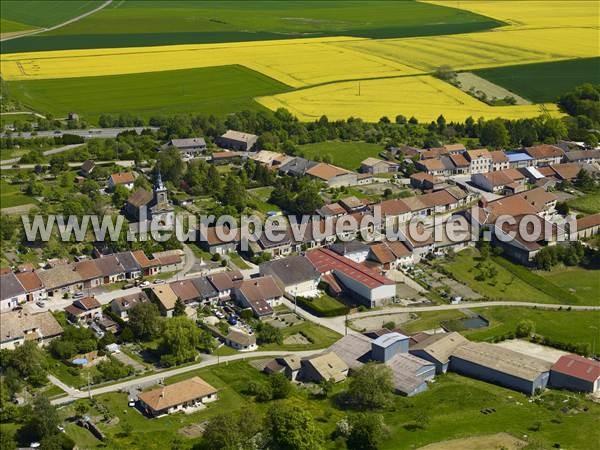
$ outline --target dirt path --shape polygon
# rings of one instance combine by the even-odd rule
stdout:
[[[57,25],[53,26],[49,28],[41,28],[30,31],[26,31],[18,35],[14,34],[0,38],[0,42],[11,40],[26,36],[30,36],[41,33],[55,30],[82,19],[104,8],[110,4],[113,0],[108,0],[96,8],[92,10]]]

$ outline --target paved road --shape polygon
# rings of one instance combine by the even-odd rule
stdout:
[[[38,164],[13,164],[7,163],[7,160],[2,160],[0,163],[0,170],[23,169],[34,169]],[[95,165],[114,164],[121,167],[128,168],[132,168],[135,164],[135,160],[120,160],[118,161],[95,161]],[[66,164],[72,168],[79,168],[84,162],[70,162]],[[48,164],[39,164],[42,166],[48,166]]]
[[[157,131],[160,128],[148,126],[149,127],[134,127],[112,128],[103,128],[85,129],[46,131],[12,133],[2,133],[0,137],[17,137],[26,139],[30,139],[38,137],[60,137],[65,134],[80,136],[85,139],[96,138],[116,138],[117,135],[125,131],[135,131],[138,135],[145,129],[149,129],[153,131]]]
[[[265,351],[241,353],[228,356],[202,355],[203,361],[190,365],[162,371],[154,374],[129,380],[122,382],[102,387],[91,389],[92,396],[113,392],[128,390],[139,385],[145,385],[156,383],[166,378],[196,370],[213,365],[226,363],[232,361],[241,360],[249,358],[290,355],[294,355],[302,357],[314,354],[316,350],[309,350],[307,351]],[[88,392],[75,389],[68,386],[53,377],[49,380],[67,392],[67,396],[53,400],[51,404],[58,405],[68,403],[80,398],[84,398],[88,396]],[[54,383],[55,379],[59,383]]]
[[[49,150],[42,152],[43,155],[46,156],[52,155],[60,153],[82,146],[84,144],[71,144]],[[10,165],[20,162],[21,157],[14,158],[5,160],[0,160],[0,165]]]
[[[43,115],[36,112],[28,111],[12,111],[10,112],[2,112],[1,111],[0,116],[21,115],[32,115],[39,118],[45,119],[47,117]]]
[[[36,29],[32,31],[19,34],[12,34],[9,36],[0,39],[0,42],[6,41],[19,38],[25,36],[29,36],[41,33],[54,30],[60,28],[77,21],[94,13],[102,9],[111,3],[112,3],[112,0],[108,0],[96,8],[92,10],[73,18],[54,26],[48,28],[44,28]]]

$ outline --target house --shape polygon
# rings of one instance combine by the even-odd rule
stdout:
[[[371,157],[361,161],[360,172],[365,173],[373,174],[388,173],[393,173],[397,172],[399,168],[399,164],[389,161],[379,159]]]
[[[195,284],[189,279],[184,280],[180,280],[169,283],[170,287],[180,301],[181,300],[184,304],[198,303],[200,300],[200,294],[196,288]]]
[[[450,333],[439,333],[431,335],[409,347],[409,353],[423,359],[432,362],[435,366],[437,373],[445,373],[447,372],[451,356],[456,349],[469,341],[457,332]]]
[[[369,253],[369,246],[366,244],[358,240],[353,240],[346,242],[342,241],[329,245],[328,249],[339,255],[349,259],[357,263],[361,263],[367,260]]]
[[[96,165],[94,161],[88,159],[84,161],[80,167],[80,171],[79,172],[83,177],[88,178],[90,177]]]
[[[73,266],[69,264],[60,265],[44,270],[38,271],[37,273],[47,291],[49,297],[61,297],[65,294],[74,293],[74,292],[83,288],[83,281],[80,275],[75,271]]]
[[[27,301],[27,291],[26,291],[17,277],[12,271],[0,276],[0,311],[8,311]]]
[[[262,252],[270,254],[271,258],[275,258],[290,255],[293,250],[292,246],[297,244],[294,240],[293,231],[288,227],[282,232],[273,233],[271,237],[266,233],[262,233],[256,242],[250,242],[249,247],[253,254],[261,253]],[[310,223],[307,227],[307,232],[310,227]]]
[[[265,150],[261,150],[249,157],[251,159],[264,166],[268,168],[273,168],[277,167],[286,162],[292,159],[292,157],[276,152]]]
[[[210,161],[214,164],[232,164],[241,161],[245,156],[244,152],[233,151],[225,150],[227,151],[213,152],[210,157]]]
[[[303,297],[312,297],[318,295],[318,284],[320,280],[320,275],[309,260],[302,256],[290,256],[288,257],[263,263],[259,267],[261,276],[272,276],[283,290],[286,296],[293,298],[298,296]]]
[[[568,354],[560,357],[558,361],[551,367],[549,384],[552,387],[560,389],[567,389],[578,392],[588,392],[595,393],[600,390],[600,362],[595,360],[588,359],[578,355]]]
[[[206,277],[198,277],[190,279],[196,289],[198,293],[198,297],[200,302],[204,304],[209,303],[215,303],[220,297],[220,293]]]
[[[592,164],[596,162],[600,162],[600,150],[576,150],[572,151],[569,151],[565,153],[564,161],[567,163],[581,163]]]
[[[327,352],[316,355],[301,360],[301,368],[299,376],[304,380],[319,383],[322,381],[332,381],[336,383],[344,380],[348,377],[349,368],[342,359],[341,359],[333,352]]]
[[[339,205],[341,205],[348,213],[352,213],[361,211],[366,209],[366,203],[362,200],[361,200],[354,196],[349,196],[338,200]]]
[[[51,312],[47,311],[34,314],[28,314],[21,310],[17,311],[9,311],[0,313],[0,349],[7,349],[12,350],[28,341],[33,341],[38,343],[38,345],[44,345],[56,337],[60,336],[63,332],[63,329],[54,317]]]
[[[433,380],[436,374],[435,365],[427,361],[405,352],[401,352],[396,354],[384,363],[391,369],[395,393],[411,397],[428,389],[427,382]]]
[[[163,284],[161,285],[155,285],[146,290],[150,299],[156,303],[158,307],[161,314],[167,317],[172,317],[176,302],[178,297],[170,286],[169,284]]]
[[[160,262],[156,260],[152,260],[148,258],[145,254],[143,250],[137,250],[132,252],[132,256],[133,256],[140,267],[141,271],[144,276],[151,276],[159,273],[160,269]]]
[[[535,394],[537,390],[543,390],[547,385],[553,363],[513,351],[497,345],[483,342],[468,342],[457,347],[452,353],[449,369],[460,374],[505,387],[530,395]]]
[[[138,293],[131,294],[113,299],[110,304],[111,311],[121,319],[125,321],[129,321],[129,313],[136,305],[149,301],[147,296],[143,291]]]
[[[281,164],[279,171],[280,174],[285,175],[295,176],[297,177],[302,176],[311,168],[317,165],[319,163],[300,157],[295,157],[290,160]]]
[[[346,214],[346,210],[337,202],[329,204],[323,206],[316,211],[318,215],[324,218],[334,217],[338,217],[342,216]]]
[[[113,191],[118,186],[122,186],[129,190],[133,190],[135,180],[135,176],[133,172],[117,172],[119,173],[114,173],[110,175],[107,181],[107,187],[109,191]]]
[[[135,190],[128,199],[124,209],[124,214],[131,219],[140,222],[145,222],[154,221],[158,227],[172,227],[174,224],[174,209],[168,198],[168,193],[166,188],[162,182],[161,174],[159,173],[152,192],[141,189]]]
[[[154,260],[158,261],[160,265],[160,272],[171,272],[179,270],[183,267],[183,258],[184,254],[182,250],[174,249],[176,250],[169,250],[158,252],[152,254]]]
[[[455,167],[452,161],[449,157],[444,157],[437,159],[426,159],[415,162],[415,167],[419,170],[431,175],[438,176],[449,176],[453,174]]]
[[[457,154],[452,154],[447,157],[451,162],[453,166],[452,174],[457,175],[470,173],[469,172],[471,164],[463,154],[459,153]]]
[[[533,206],[538,212],[537,214],[543,217],[550,217],[557,211],[555,210],[558,198],[554,193],[545,191],[547,190],[539,187],[520,193],[519,195]]]
[[[256,144],[258,139],[258,136],[248,133],[241,132],[233,130],[229,130],[217,139],[217,143],[220,147],[240,151],[251,151]]]
[[[444,188],[446,184],[444,180],[436,176],[423,172],[418,172],[410,176],[410,186],[416,189],[437,191]]]
[[[37,302],[38,301],[47,298],[47,293],[43,283],[35,271],[29,271],[27,272],[20,272],[16,274],[16,276],[23,288],[27,294],[27,301]]]
[[[504,151],[499,150],[495,151],[489,152],[492,160],[491,170],[494,171],[509,169],[510,165],[509,160]]]
[[[245,352],[252,351],[256,350],[258,348],[255,335],[253,335],[237,330],[230,328],[228,333],[224,340],[225,340],[225,344],[239,351]]]
[[[236,250],[240,241],[240,229],[232,230],[227,227],[220,225],[221,226],[209,227],[201,227],[199,231],[199,243],[202,248],[212,254],[225,255]]]
[[[399,267],[406,267],[414,264],[413,254],[410,248],[402,241],[395,241],[383,240],[383,241],[370,245],[369,259],[381,265],[382,270],[396,269]]]
[[[142,277],[143,275],[142,267],[131,252],[127,251],[128,252],[120,252],[115,254],[118,261],[123,270],[126,279],[134,279]]]
[[[125,279],[125,271],[123,267],[120,263],[116,255],[111,255],[103,256],[94,260],[95,263],[102,275],[104,284],[114,283]]]
[[[278,285],[272,276],[261,276],[263,277],[240,281],[234,288],[234,295],[237,301],[244,307],[251,308],[256,316],[260,318],[273,313],[272,308],[281,304],[283,299],[284,291]]]
[[[469,164],[469,173],[473,174],[484,173],[491,171],[492,167],[492,156],[487,149],[478,149],[474,150],[470,150],[466,151],[465,156]]]
[[[319,163],[305,171],[305,174],[313,178],[323,182],[329,187],[353,186],[357,184],[357,174],[355,173],[327,163]]]
[[[192,158],[196,157],[205,151],[207,147],[205,139],[201,137],[194,137],[190,138],[172,139],[166,144],[161,148],[166,148],[171,147],[176,148],[181,154],[182,158]]]
[[[83,282],[83,287],[87,289],[92,288],[98,287],[104,283],[104,276],[102,271],[98,265],[96,264],[96,260],[85,260],[77,262],[74,266],[74,270],[78,273],[80,277]]]
[[[527,155],[529,155],[533,160],[535,166],[547,166],[560,163],[564,157],[564,153],[562,149],[556,146],[545,144],[542,144],[531,147],[527,147],[524,149]]]
[[[370,308],[383,305],[395,298],[396,292],[395,282],[377,273],[361,264],[356,263],[350,259],[343,257],[328,249],[316,249],[306,252],[306,256],[321,275],[333,275],[334,279],[345,289],[347,293],[366,306]]]
[[[141,407],[150,417],[155,417],[187,410],[193,410],[218,399],[218,390],[199,377],[196,376],[189,379],[164,386],[138,394],[138,398]]]
[[[508,153],[506,155],[509,161],[509,167],[512,168],[518,168],[516,169],[522,168],[531,167],[535,165],[535,160],[531,156],[524,152],[514,152]]]
[[[64,308],[64,309],[68,316],[69,321],[75,324],[83,325],[91,322],[96,318],[102,317],[102,305],[95,297],[91,297],[84,297],[75,301],[70,305]]]
[[[279,357],[275,358],[267,363],[264,368],[263,371],[268,374],[282,373],[289,379],[292,381],[296,381],[297,376],[301,368],[301,359],[292,355],[287,357]]]
[[[395,229],[401,224],[409,221],[413,215],[413,211],[410,205],[402,199],[388,199],[390,200],[385,200],[377,204],[371,206],[371,211],[375,214],[379,213],[384,221],[384,227],[386,230]]]
[[[526,189],[526,185],[527,177],[518,170],[513,168],[503,170],[485,173],[478,173],[471,175],[471,182],[476,186],[488,192],[499,193],[511,193],[509,194],[520,192]]]
[[[569,231],[569,238],[571,241],[589,238],[599,233],[600,233],[600,213],[585,216],[576,220],[576,231],[571,229]]]
[[[217,292],[218,298],[221,300],[226,300],[230,298],[234,286],[234,282],[239,281],[243,279],[243,275],[238,271],[229,271],[225,272],[222,272],[209,275],[205,278],[210,282]]]

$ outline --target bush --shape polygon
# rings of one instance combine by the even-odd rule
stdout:
[[[320,317],[331,317],[343,315],[348,312],[348,308],[344,306],[340,306],[336,308],[332,308],[326,309],[321,308],[317,305],[309,298],[300,297],[296,297],[296,303],[304,309],[313,314]]]

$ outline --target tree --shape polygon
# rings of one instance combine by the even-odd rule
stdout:
[[[332,379],[322,379],[320,383],[321,391],[322,389],[322,394],[324,398],[327,398],[333,390],[333,389],[335,385],[335,381]]]
[[[114,189],[111,199],[113,206],[118,209],[122,208],[130,194],[129,190],[125,187],[121,185],[117,185]]]
[[[563,201],[564,202],[558,202],[556,206],[556,211],[560,214],[564,216],[568,215],[570,210],[568,203]]]
[[[480,135],[480,142],[483,146],[487,146],[493,148],[502,148],[507,146],[509,141],[509,135],[504,122],[500,119],[496,119],[485,122],[481,128]]]
[[[323,438],[321,431],[316,425],[312,417],[309,412],[297,406],[284,403],[277,403],[268,410],[265,422],[265,431],[270,444],[269,448],[284,450],[317,450],[322,448]]]
[[[260,430],[260,419],[255,409],[246,409],[240,412],[228,414],[221,414],[214,417],[208,421],[204,430],[202,437],[202,448],[208,450],[236,450],[242,448],[250,448],[249,442]]]
[[[177,298],[177,299],[174,306],[173,315],[174,317],[179,316],[185,316],[186,314],[185,309],[185,305],[181,299],[182,298]]]
[[[261,344],[272,343],[276,343],[281,345],[283,341],[283,336],[281,330],[269,324],[270,323],[260,322],[257,326],[257,341]]]
[[[382,364],[372,363],[368,363],[353,373],[350,379],[349,387],[347,392],[350,403],[356,408],[364,410],[382,408],[389,404],[394,389],[392,372],[389,367]]]
[[[178,186],[182,179],[185,168],[185,164],[182,162],[180,151],[173,147],[170,147],[159,152],[157,158],[157,162],[154,170],[160,171],[163,181],[171,181],[174,185]]]
[[[194,360],[197,355],[197,347],[199,347],[201,336],[200,331],[196,324],[186,317],[180,316],[168,319],[164,326],[160,348],[162,353],[161,360],[163,364],[171,366]]]
[[[148,302],[140,302],[132,308],[129,314],[129,326],[135,337],[141,340],[152,340],[158,333],[160,325],[160,318],[158,309],[154,303]]]
[[[288,378],[284,374],[280,373],[278,373],[271,375],[270,380],[272,395],[272,399],[283,399],[288,397],[292,390],[292,384]]]
[[[517,324],[515,332],[516,336],[520,338],[532,336],[535,332],[535,324],[532,320],[526,319],[521,319]]]
[[[58,433],[58,426],[60,422],[58,414],[55,408],[44,394],[37,394],[33,401],[33,407],[26,423],[27,428],[39,441],[50,437]]]
[[[350,433],[347,439],[347,445],[348,449],[357,450],[374,450],[378,449],[385,435],[385,427],[382,415],[363,413],[359,413],[350,419]]]

